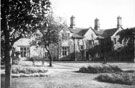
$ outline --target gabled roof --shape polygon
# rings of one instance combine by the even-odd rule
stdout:
[[[65,28],[64,26],[62,30],[67,31],[69,31],[69,29],[66,25]]]
[[[102,36],[102,38],[106,38],[111,36],[119,29],[117,28],[112,28],[110,29],[106,29],[97,31],[97,30],[92,29],[97,36],[101,38]]]
[[[58,31],[60,32],[61,30],[66,31],[70,31],[67,25],[62,26],[64,25],[60,26],[59,27]]]
[[[14,46],[30,46],[31,39],[27,38],[23,38],[19,39],[19,40],[15,42]]]
[[[83,38],[86,33],[89,29],[87,28],[73,28],[75,29],[69,28],[70,32],[73,33],[72,38]]]
[[[73,33],[72,38],[78,39],[82,39],[84,37],[77,34]]]

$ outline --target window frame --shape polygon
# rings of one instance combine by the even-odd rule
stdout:
[[[62,46],[62,56],[66,56],[69,55],[69,46]]]
[[[69,33],[62,33],[62,40],[68,40],[70,35]]]
[[[28,47],[22,46],[24,47],[20,47],[20,53],[21,57],[30,57],[30,47]]]

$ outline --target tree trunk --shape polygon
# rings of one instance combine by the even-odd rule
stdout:
[[[46,48],[46,49],[48,53],[49,63],[49,67],[52,67],[52,57],[50,52],[49,49]]]
[[[49,66],[52,67],[52,57],[50,51],[48,52],[49,56]]]
[[[12,67],[11,55],[11,51],[10,53],[11,49],[11,48],[9,40],[9,32],[6,32],[5,37],[5,53],[4,51],[5,55],[5,59],[4,57],[5,61],[5,88],[10,88],[11,86],[11,81],[12,83],[11,79],[12,81],[11,77],[12,79],[11,75],[12,73],[11,70],[12,72],[11,65]]]
[[[77,61],[76,54],[76,49],[75,46],[76,48],[75,43],[75,39],[73,39],[74,43],[74,60]]]
[[[133,58],[135,63],[135,30],[133,34],[134,34],[133,38],[134,37],[133,39],[134,45],[133,44],[134,48],[134,57]]]
[[[5,55],[4,60],[5,58],[5,88],[10,88],[11,86],[12,79],[10,78],[12,78],[11,75],[12,74],[11,71],[12,71],[11,66],[12,66],[11,57],[9,56],[11,56],[10,52],[12,47],[9,39],[10,38],[9,27],[7,19],[7,17],[4,17],[5,21],[4,20],[5,24],[4,26],[5,26],[4,32],[5,38],[5,52],[4,50]]]
[[[11,78],[12,70],[11,68],[12,64],[10,55],[10,51],[8,50],[6,50],[5,53],[5,60],[6,58],[5,63],[5,88],[10,88],[12,83],[11,84],[12,80],[12,76]]]

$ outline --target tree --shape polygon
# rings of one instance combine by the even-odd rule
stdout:
[[[59,39],[59,34],[58,34],[60,30],[64,27],[64,25],[56,21],[55,20],[53,16],[52,15],[51,13],[47,18],[47,24],[44,24],[41,26],[39,28],[40,33],[36,33],[38,34],[36,40],[38,43],[37,44],[41,46],[42,44],[47,51],[49,60],[49,66],[52,67],[52,53],[57,53],[55,49],[54,51],[54,49],[58,48],[58,44],[60,40]]]
[[[44,19],[42,17],[46,15],[50,7],[50,3],[49,0],[2,0],[1,3],[1,19],[2,17],[1,22],[2,24],[1,28],[2,46],[3,47],[4,45],[4,51],[5,69],[5,86],[6,88],[10,88],[11,86],[11,68],[12,62],[11,60],[12,48],[15,42],[21,38],[25,36],[27,36],[31,33],[39,26],[40,26],[40,22]]]
[[[113,48],[113,43],[110,37],[109,38],[105,38],[101,43],[100,48],[101,48],[101,52],[103,55],[104,62],[102,62],[106,64],[107,62],[107,60],[112,52]]]
[[[118,34],[120,37],[118,41],[121,42],[119,43],[123,45],[120,47],[119,53],[123,55],[121,56],[124,56],[126,60],[130,60],[129,59],[133,61],[134,59],[135,61],[135,28],[127,28],[127,29],[120,31]]]

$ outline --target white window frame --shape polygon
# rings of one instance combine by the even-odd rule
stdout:
[[[21,58],[22,57],[30,57],[30,47],[20,47]]]
[[[69,46],[62,46],[62,56],[66,56],[69,55]]]

